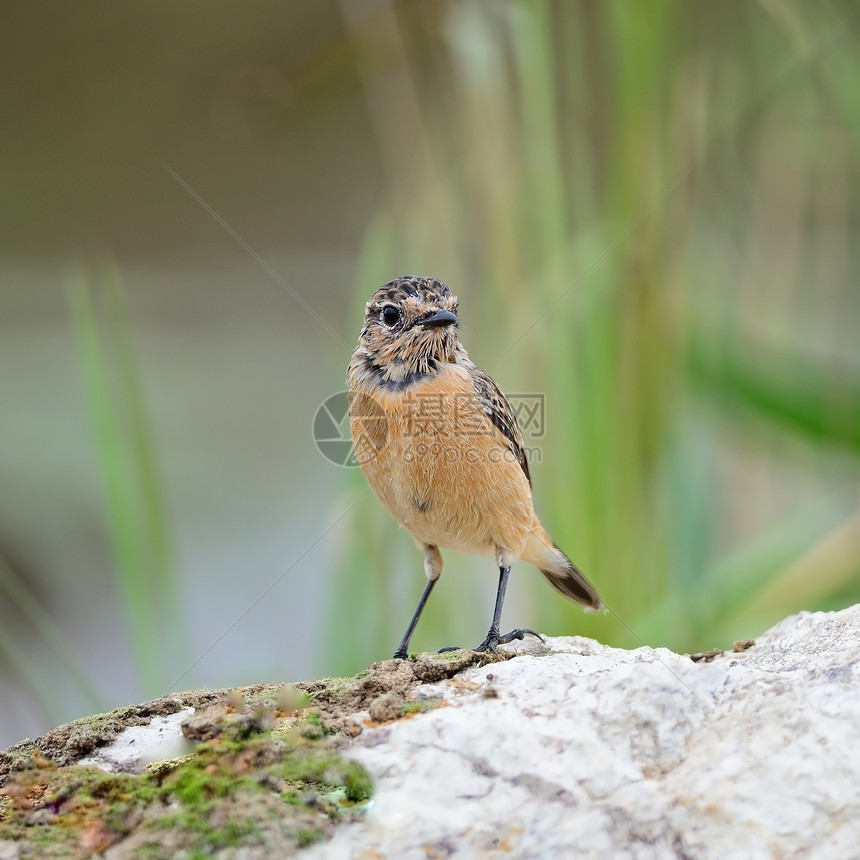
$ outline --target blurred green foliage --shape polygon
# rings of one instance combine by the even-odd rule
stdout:
[[[141,689],[145,696],[161,695],[186,650],[168,517],[154,450],[119,272],[109,260],[101,259],[92,265],[81,265],[69,276],[67,292],[72,321],[77,341],[103,487],[104,506],[114,557],[114,569]]]
[[[66,285],[71,326],[75,334],[103,493],[105,525],[113,551],[115,582],[108,584],[119,592],[141,694],[154,697],[165,690],[174,666],[187,657],[169,519],[156,460],[155,448],[143,395],[119,271],[108,257],[102,256],[91,262],[80,262],[68,276]],[[94,683],[62,625],[45,607],[26,578],[8,559],[0,557],[0,595],[34,632],[53,665],[72,681],[83,699],[94,710],[103,709],[109,701],[103,679]],[[37,670],[16,637],[0,628],[0,659],[9,664],[44,714],[55,723],[68,716],[53,678]]]
[[[24,578],[5,558],[0,557],[0,594],[14,610],[37,634],[46,647],[52,660],[72,679],[92,708],[102,707],[105,703],[77,657],[73,646],[28,587]],[[32,670],[32,663],[27,650],[16,637],[0,626],[0,658],[11,666],[24,687],[47,715],[57,723],[63,718],[64,712],[56,697],[53,682],[41,674]]]
[[[551,634],[583,633],[617,645],[648,644],[695,650],[754,635],[793,610],[837,607],[860,598],[860,435],[860,367],[856,361],[857,278],[858,152],[860,56],[850,35],[851,4],[803,4],[778,0],[735,7],[737,18],[716,4],[679,2],[631,3],[474,2],[447,4],[445,15],[387,5],[370,21],[353,20],[351,34],[389,180],[365,243],[351,322],[357,331],[362,303],[380,284],[404,272],[438,275],[461,297],[462,338],[472,357],[509,392],[545,392],[547,433],[532,471],[538,510],[552,535],[598,586],[611,610],[597,617],[563,602],[529,569],[515,572],[527,585],[528,605],[507,605],[508,626],[529,625]],[[381,504],[369,498],[356,508],[332,602],[334,631],[349,631],[349,649],[335,636],[332,671],[351,671],[394,650],[422,588],[421,557]],[[445,570],[412,645],[418,648],[479,642],[489,622],[496,577],[486,559],[466,567],[448,551]],[[420,49],[431,23],[440,31],[429,62]],[[487,583],[478,592],[465,572],[478,564]],[[366,486],[357,470],[347,478],[354,498]],[[396,58],[386,77],[379,73],[379,55]]]
[[[221,6],[215,28],[190,41],[179,6],[155,66],[149,46],[129,53],[121,37],[150,31],[138,23],[139,7],[126,3],[84,49],[97,58],[83,78],[63,74],[80,59],[34,63],[43,83],[18,95],[38,119],[30,131],[45,145],[66,111],[81,122],[71,139],[90,159],[67,162],[65,139],[25,170],[9,158],[16,213],[63,234],[73,219],[69,248],[91,232],[166,260],[169,249],[224,239],[207,213],[177,205],[139,169],[169,139],[195,168],[215,206],[234,204],[253,235],[316,245],[300,228],[311,213],[328,232],[325,254],[346,255],[378,168],[384,177],[361,247],[351,306],[335,328],[356,337],[365,300],[381,283],[406,272],[437,275],[460,296],[463,338],[472,358],[508,392],[546,396],[546,435],[529,438],[537,508],[552,536],[598,586],[613,612],[595,617],[564,601],[524,564],[514,571],[505,621],[555,634],[583,633],[617,645],[653,644],[697,651],[756,634],[794,610],[837,608],[860,599],[860,356],[857,349],[860,195],[860,61],[857,6],[849,2],[759,2],[475,0],[384,3],[321,3],[305,46],[302,31],[290,43],[258,8]],[[69,277],[67,296],[93,432],[116,587],[143,695],[162,693],[189,664],[171,529],[118,270],[107,258],[86,261]],[[422,558],[354,469],[346,473],[337,513],[351,508],[347,533],[331,528],[316,540],[338,539],[339,562],[328,606],[298,633],[327,644],[325,660],[307,672],[352,672],[394,651],[423,586]],[[111,679],[99,677],[97,690],[11,548],[0,562],[0,596],[21,628],[0,628],[0,655],[53,723],[69,715],[15,633],[33,630],[47,656],[98,707]],[[477,644],[487,630],[497,578],[490,562],[446,552],[446,570],[412,642],[415,648]],[[331,294],[307,295],[327,315],[344,304],[335,281]],[[197,316],[211,295],[202,289],[178,306]],[[285,460],[312,445],[305,435],[277,452]],[[249,30],[225,49],[234,14]],[[112,52],[134,55],[114,79]],[[375,149],[365,150],[365,114],[375,131]],[[361,79],[364,111],[354,105],[354,76]],[[56,19],[54,39],[68,45],[64,19]],[[260,398],[283,397],[265,380]],[[121,137],[134,143],[122,162]],[[284,562],[293,570],[310,550]],[[347,137],[350,147],[322,146]]]

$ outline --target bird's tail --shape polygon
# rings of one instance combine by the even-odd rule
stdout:
[[[525,561],[537,567],[552,586],[566,597],[589,609],[598,610],[605,608],[603,602],[595,588],[558,547],[554,543],[542,526],[539,526],[531,533],[521,557]]]

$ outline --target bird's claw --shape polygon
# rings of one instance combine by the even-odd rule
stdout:
[[[394,654],[392,659],[408,659],[408,653],[404,650],[399,649]],[[448,646],[440,649],[437,653],[442,653],[455,651],[462,650],[460,646]]]
[[[545,641],[541,635],[535,631],[527,628],[519,628],[501,636],[496,632],[491,630],[485,640],[477,647],[474,650],[479,653],[487,652],[495,654],[497,645],[506,644],[515,640],[523,640],[526,634],[530,634],[535,636],[543,642]]]
[[[506,634],[501,635],[491,630],[483,642],[473,650],[479,653],[489,652],[493,654],[497,653],[496,649],[499,644],[506,644],[515,640],[523,640],[526,634],[532,635],[544,642],[543,636],[532,629],[526,628],[518,628]],[[461,646],[447,646],[437,650],[439,654],[461,650]],[[393,656],[393,659],[408,659],[408,653],[404,650],[399,649]]]

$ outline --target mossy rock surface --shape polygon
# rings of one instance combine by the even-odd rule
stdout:
[[[371,777],[357,764],[345,760],[329,735],[304,730],[304,719],[294,725],[256,732],[236,738],[225,732],[176,762],[163,763],[140,774],[108,773],[94,767],[74,765],[59,767],[37,753],[6,780],[0,805],[0,839],[17,842],[21,858],[86,856],[106,852],[113,858],[168,858],[183,849],[191,856],[207,857],[237,845],[256,846],[281,856],[315,840],[328,837],[337,821],[348,819],[371,796]]]
[[[443,680],[470,666],[498,659],[465,651],[442,656],[422,655],[409,661],[382,661],[355,678],[328,679],[289,686],[260,684],[237,691],[192,691],[86,718],[56,729],[35,741],[25,740],[0,754],[0,852],[21,859],[104,856],[111,860],[172,858],[232,857],[241,849],[242,857],[287,856],[312,843],[330,837],[337,825],[362,814],[370,801],[374,785],[366,770],[343,756],[343,748],[373,720],[367,709],[382,696],[393,693],[401,703],[394,718],[404,718],[444,703],[438,699],[407,703],[412,687]],[[151,764],[143,773],[108,773],[81,761],[112,743],[123,730],[190,708],[196,712],[183,722],[183,733],[197,745],[179,759]]]

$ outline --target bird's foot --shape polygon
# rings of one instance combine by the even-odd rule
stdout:
[[[501,644],[505,644],[515,640],[522,640],[527,633],[535,636],[543,642],[543,637],[537,632],[527,628],[518,628],[506,634],[502,635],[491,629],[484,641],[473,650],[480,653],[485,652],[496,653],[496,647]]]
[[[443,653],[464,650],[459,646],[449,646],[439,649],[437,653]],[[404,650],[397,649],[392,659],[408,659],[408,653]],[[524,631],[528,633],[532,631]]]

